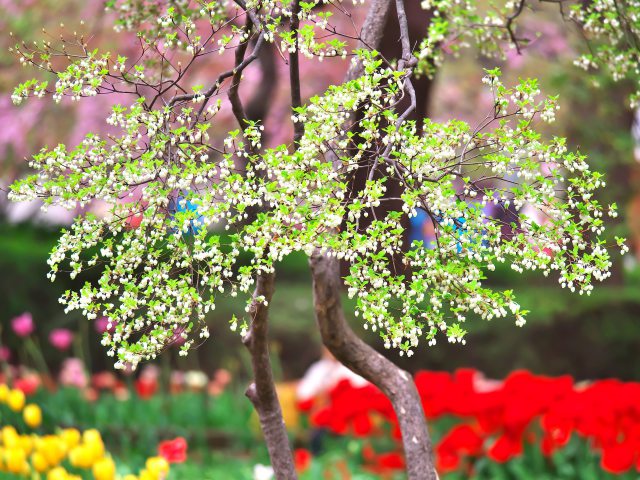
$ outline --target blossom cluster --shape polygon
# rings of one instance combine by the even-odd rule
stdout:
[[[282,52],[294,53],[299,51],[303,56],[321,61],[326,57],[346,57],[348,53],[346,41],[340,38],[336,26],[330,22],[335,13],[330,9],[323,8],[331,3],[327,0],[312,0],[308,2],[298,2],[294,12],[294,2],[277,0],[237,2],[230,0],[214,2],[185,0],[174,2],[169,6],[162,2],[146,2],[141,6],[130,0],[111,0],[106,4],[107,9],[115,11],[118,15],[116,31],[126,30],[139,32],[148,43],[161,42],[164,48],[178,47],[192,55],[216,50],[221,54],[249,40],[251,27],[231,26],[231,31],[214,38],[212,34],[205,37],[195,35],[199,30],[198,25],[205,22],[213,28],[214,33],[228,25],[228,12],[234,12],[237,18],[244,16],[238,6],[243,5],[243,11],[257,13],[249,19],[253,22],[259,22],[261,33],[267,41],[276,43]],[[339,4],[331,6],[343,15],[348,11]],[[299,26],[294,30],[289,29],[289,23],[295,17]]]
[[[601,457],[601,467],[611,473],[624,473],[638,465],[640,450],[637,434],[640,416],[640,383],[614,380],[602,380],[586,383],[576,383],[570,376],[552,377],[538,376],[526,371],[515,371],[503,381],[486,380],[477,370],[465,369],[454,373],[421,371],[414,377],[427,419],[433,419],[452,417],[456,421],[435,445],[438,472],[444,473],[458,470],[471,471],[473,462],[486,456],[496,462],[503,463],[523,454],[524,444],[537,444],[546,457],[569,444],[572,435],[584,438]],[[362,437],[370,436],[380,431],[380,417],[391,424],[393,437],[399,440],[400,432],[392,406],[386,397],[373,386],[355,387],[345,380],[329,394],[330,404],[318,407],[311,417],[312,425],[327,428],[338,435],[351,434]]]
[[[190,43],[187,36],[195,30],[194,26],[195,22],[202,19],[206,20],[213,26],[217,26],[226,19],[224,2],[217,1],[209,2],[203,1],[177,0],[170,3],[151,1],[142,4],[129,0],[109,0],[105,2],[105,10],[117,12],[117,19],[113,29],[117,32],[124,31],[136,31],[142,33],[146,40],[157,40],[162,39],[167,42],[167,46],[174,44],[185,49]],[[178,39],[177,31],[186,36]]]
[[[640,52],[637,47],[640,39],[640,3],[636,0],[617,2],[613,0],[599,0],[582,6],[578,5],[573,6],[570,14],[572,18],[580,24],[592,43],[592,47],[588,53],[581,56],[575,61],[576,65],[588,71],[592,69],[605,69],[614,81],[629,80],[633,83],[635,89],[631,99],[632,108],[637,107],[640,99]]]
[[[415,54],[419,61],[417,71],[431,76],[435,71],[445,61],[445,51],[455,55],[465,48],[474,47],[478,49],[480,54],[491,57],[504,58],[504,53],[506,46],[513,46],[513,34],[509,17],[527,0],[496,2],[491,9],[484,9],[478,0],[421,0],[421,7],[433,13],[433,17],[427,28],[426,34],[417,47]]]
[[[302,251],[326,250],[351,263],[350,275],[345,278],[351,296],[357,299],[356,315],[364,319],[365,326],[380,331],[388,347],[394,346],[410,354],[423,334],[432,344],[438,331],[445,331],[450,341],[462,341],[465,333],[460,325],[470,312],[488,320],[513,314],[520,325],[525,315],[509,291],[495,292],[483,286],[485,271],[495,269],[495,264],[509,262],[515,271],[537,270],[547,275],[556,270],[561,286],[589,294],[592,280],[607,279],[611,262],[601,240],[603,208],[592,194],[605,184],[599,173],[590,171],[583,155],[568,152],[563,139],[545,140],[534,128],[536,118],[551,123],[558,103],[555,97],[541,98],[535,80],[524,80],[513,89],[501,84],[499,70],[488,71],[486,81],[494,96],[495,106],[484,124],[475,129],[462,122],[454,121],[443,124],[427,121],[419,134],[414,122],[405,122],[396,130],[393,123],[397,116],[384,106],[395,101],[395,88],[403,73],[378,67],[373,57],[367,64],[371,75],[332,89],[296,114],[296,120],[305,122],[305,135],[294,155],[278,151],[273,166],[267,166],[266,178],[278,180],[267,199],[274,208],[262,218],[265,225],[296,225],[293,233],[263,229],[263,245],[268,243],[273,253],[284,243],[288,253],[294,239]],[[416,215],[417,209],[425,210],[436,220],[437,248],[417,244],[408,249],[403,245],[403,217]],[[367,97],[357,146],[339,133],[346,118],[361,105],[362,97]],[[394,181],[403,184],[400,209],[388,211],[385,217],[374,218],[389,184]],[[344,181],[356,171],[370,152],[374,152],[366,187],[354,195]],[[505,211],[515,208],[508,221],[515,229],[508,237],[503,234],[505,223],[485,215],[482,210],[491,202]],[[543,225],[533,222],[521,211],[526,204],[544,213],[547,220]],[[398,273],[391,258],[400,256],[407,270]],[[368,216],[374,217],[365,228],[360,226]],[[337,155],[341,168],[336,168],[332,154]],[[382,136],[378,127],[389,122]],[[269,162],[270,151],[261,157]],[[306,211],[296,206],[309,205]]]
[[[433,13],[433,18],[427,29],[427,33],[414,53],[419,60],[419,71],[431,75],[444,61],[446,53],[458,54],[462,48],[474,47],[483,55],[504,59],[508,49],[516,49],[519,53],[533,39],[524,36],[520,25],[528,10],[535,10],[536,5],[526,0],[510,0],[494,3],[491,9],[486,9],[482,3],[475,0],[422,0],[421,7]],[[621,2],[614,0],[599,0],[587,3],[559,0],[558,4],[560,13],[567,22],[578,26],[588,43],[587,53],[581,54],[573,63],[586,71],[603,70],[615,81],[628,80],[634,85],[634,92],[631,96],[631,107],[635,109],[640,98],[640,51],[638,47],[640,39],[640,3],[636,0]]]
[[[516,271],[534,270],[557,274],[562,287],[588,294],[594,282],[608,278],[611,261],[603,239],[604,214],[615,215],[615,205],[601,206],[594,194],[606,184],[599,173],[591,171],[583,155],[567,150],[565,139],[547,139],[535,128],[539,122],[553,122],[558,105],[556,97],[543,97],[535,80],[523,80],[512,88],[502,84],[499,69],[487,71],[485,82],[495,101],[484,122],[474,127],[458,120],[440,124],[427,119],[421,129],[398,112],[406,81],[415,73],[412,61],[390,64],[376,52],[365,49],[352,52],[364,68],[361,76],[311,98],[306,105],[294,108],[292,121],[305,127],[295,150],[288,144],[262,149],[262,124],[246,120],[223,140],[208,138],[221,104],[211,100],[221,93],[223,80],[239,76],[242,62],[209,88],[188,86],[193,93],[166,93],[178,85],[187,72],[174,64],[173,80],[166,70],[171,63],[149,38],[142,65],[82,49],[67,68],[58,70],[46,62],[50,46],[37,51],[16,46],[16,53],[28,63],[56,75],[63,88],[50,91],[33,85],[18,87],[16,98],[24,98],[33,89],[56,96],[66,93],[76,98],[125,88],[138,99],[128,105],[115,105],[105,121],[119,133],[103,137],[91,133],[76,147],[61,145],[41,150],[29,163],[36,173],[13,184],[10,195],[13,200],[43,199],[45,209],[52,204],[70,209],[105,204],[108,215],[82,214],[62,235],[49,260],[51,280],[65,270],[74,278],[90,267],[102,270],[99,281],[65,293],[61,300],[67,311],[80,310],[88,319],[109,318],[103,341],[119,369],[152,358],[179,341],[182,355],[210,335],[204,316],[215,308],[217,295],[248,295],[257,275],[274,271],[276,264],[292,252],[325,253],[350,263],[345,282],[365,327],[380,332],[386,346],[410,355],[423,337],[432,345],[441,331],[450,342],[465,342],[463,323],[471,313],[487,320],[512,316],[522,326],[525,314],[510,291],[495,291],[483,284],[487,272],[506,262]],[[257,50],[264,40],[274,42],[284,18],[292,15],[288,2],[248,2],[244,12],[252,22],[238,32],[245,47],[252,36]],[[192,61],[213,51],[212,39],[225,37],[211,24],[208,40],[200,39],[194,21],[177,7],[160,14],[160,24],[189,40]],[[422,209],[433,219],[438,245],[405,244],[405,223]],[[303,20],[296,40],[302,53],[319,55],[310,30],[317,2],[302,2],[298,19]],[[483,213],[490,203],[505,213],[502,220]],[[541,213],[546,220],[536,224],[524,213],[526,208]],[[403,186],[399,199],[389,199],[387,194],[394,183]],[[365,187],[354,190],[353,181],[365,171]],[[226,235],[213,234],[213,229],[229,231]],[[345,128],[355,122],[357,134]],[[151,63],[152,52],[162,66]]]

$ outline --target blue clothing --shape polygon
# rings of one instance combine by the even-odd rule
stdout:
[[[171,214],[171,220],[175,219],[175,213],[182,213],[193,212],[197,214],[198,206],[189,200],[185,200],[185,196],[179,195],[176,200],[171,199],[169,206],[169,211]],[[189,221],[189,227],[182,233],[189,234],[198,234],[204,227],[204,218],[202,215],[198,215],[195,219]]]

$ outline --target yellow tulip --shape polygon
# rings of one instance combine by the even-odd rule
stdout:
[[[80,468],[89,468],[104,456],[105,450],[103,442],[99,432],[93,429],[84,432],[82,436],[82,443],[70,450],[69,457],[70,461],[73,466]],[[69,432],[68,434],[70,437],[74,435]]]
[[[49,480],[68,480],[69,477],[67,471],[62,467],[56,467],[54,468],[48,472],[46,479]]]
[[[147,471],[151,474],[153,479],[164,479],[169,470],[169,464],[167,460],[162,457],[158,456],[148,458],[145,465]]]
[[[138,480],[138,476],[137,478],[134,474],[128,474],[122,479],[125,480]]]
[[[31,457],[31,464],[35,471],[41,473],[45,472],[49,468],[49,464],[47,460],[43,454],[39,452],[34,452]]]
[[[16,412],[20,411],[23,409],[26,400],[24,392],[16,389],[12,389],[8,394],[7,403],[12,410]]]
[[[37,448],[38,448],[40,452],[46,459],[51,466],[59,464],[65,457],[67,450],[66,445],[62,439],[54,435],[48,435],[43,437]]]
[[[37,450],[41,449],[46,437],[39,436],[34,434],[32,437],[34,450],[35,449]]]
[[[159,480],[151,474],[148,470],[145,469],[141,471],[139,476],[139,480]]]
[[[85,446],[88,450],[89,454],[91,458],[91,464],[95,463],[98,460],[104,456],[105,452],[104,444],[100,441],[95,441],[85,444]]]
[[[101,435],[99,431],[95,429],[90,429],[83,432],[82,437],[83,442],[88,443],[98,442],[102,443],[102,440]]]
[[[7,401],[9,394],[10,390],[8,386],[5,384],[0,384],[0,402],[4,403],[5,402]]]
[[[90,451],[85,445],[81,445],[72,449],[69,454],[69,459],[72,466],[83,469],[90,468],[94,462]]]
[[[5,451],[5,455],[6,467],[9,472],[16,473],[20,474],[25,472],[25,466],[28,471],[28,465],[26,461],[26,453],[22,449],[16,448],[10,448]]]
[[[66,446],[69,450],[77,446],[80,442],[81,435],[78,429],[68,428],[63,430],[60,434],[60,438],[62,439]]]
[[[29,436],[27,435],[20,435],[18,438],[18,447],[24,451],[28,455],[30,454],[33,449],[34,440]]]
[[[104,457],[96,462],[93,466],[92,470],[95,480],[115,480],[115,465],[113,461],[110,457]]]
[[[42,412],[39,406],[34,404],[29,404],[24,408],[23,413],[23,417],[26,424],[31,428],[36,428],[40,426],[42,422]]]
[[[4,426],[1,431],[2,441],[5,447],[10,448],[17,448],[19,443],[19,436],[16,430],[13,426]]]

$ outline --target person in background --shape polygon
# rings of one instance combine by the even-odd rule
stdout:
[[[310,413],[325,405],[329,400],[330,393],[342,380],[347,380],[355,387],[361,387],[367,385],[368,381],[354,373],[338,361],[327,349],[323,347],[321,358],[310,366],[303,377],[296,386],[296,396],[300,410]],[[325,429],[316,429],[311,432],[310,449],[314,456],[321,451],[323,438],[327,433]]]
[[[409,245],[410,245],[415,241],[422,241],[425,247],[426,248],[431,249],[435,247],[436,241],[436,233],[433,221],[428,213],[421,209],[417,209],[417,215],[410,218]]]

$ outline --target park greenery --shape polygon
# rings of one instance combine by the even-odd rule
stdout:
[[[389,399],[399,422],[408,478],[436,478],[422,404],[411,376],[362,342],[345,321],[341,300],[342,284],[363,328],[379,334],[385,347],[411,358],[422,343],[434,347],[440,338],[465,345],[468,323],[507,317],[522,328],[529,312],[518,303],[517,291],[485,282],[497,268],[557,278],[558,286],[581,295],[591,295],[595,284],[611,277],[613,253],[628,251],[624,238],[605,232],[605,219],[617,217],[617,203],[602,201],[608,180],[589,164],[589,152],[574,150],[566,139],[550,134],[562,101],[552,92],[543,92],[536,77],[507,82],[500,68],[485,68],[482,84],[492,102],[479,123],[416,118],[418,78],[436,76],[446,62],[469,48],[486,57],[503,58],[512,50],[521,53],[533,41],[518,28],[522,16],[538,4],[524,0],[503,2],[491,8],[473,1],[425,1],[420,4],[426,19],[418,43],[412,42],[405,0],[370,0],[359,17],[343,2],[285,0],[138,2],[125,0],[105,2],[116,15],[115,31],[136,33],[137,51],[128,55],[96,49],[77,19],[78,31],[15,44],[12,51],[20,63],[38,73],[15,87],[11,98],[16,105],[50,98],[55,102],[91,102],[110,94],[118,99],[102,118],[103,130],[89,133],[76,144],[44,147],[28,160],[31,173],[10,186],[12,201],[39,200],[44,210],[58,206],[79,212],[48,257],[50,280],[67,274],[72,281],[98,269],[98,278],[66,291],[60,299],[66,312],[79,311],[89,320],[108,319],[101,340],[116,369],[132,369],[177,345],[182,356],[211,336],[205,318],[226,296],[246,299],[245,313],[229,317],[229,329],[239,332],[249,351],[255,379],[246,392],[256,409],[277,479],[297,476],[273,380],[267,328],[277,269],[292,256],[308,256],[313,280],[314,308],[322,341],[338,360],[376,385]],[[640,3],[598,0],[588,3],[556,1],[558,16],[585,35],[584,50],[574,61],[588,76],[601,74],[638,86]],[[246,72],[266,48],[275,48],[286,62],[290,96],[286,103],[292,138],[263,146],[270,125],[250,115],[240,90]],[[301,100],[301,61],[344,61],[345,80]],[[407,223],[420,212],[428,214],[435,233],[435,242],[407,241]],[[379,48],[387,20],[397,26],[400,49],[395,58],[386,57]],[[211,73],[202,81],[201,69],[215,56],[228,57],[231,63]],[[216,122],[229,109],[237,123],[220,135]],[[635,108],[639,93],[630,93],[628,101]],[[501,214],[486,213],[489,206]]]

